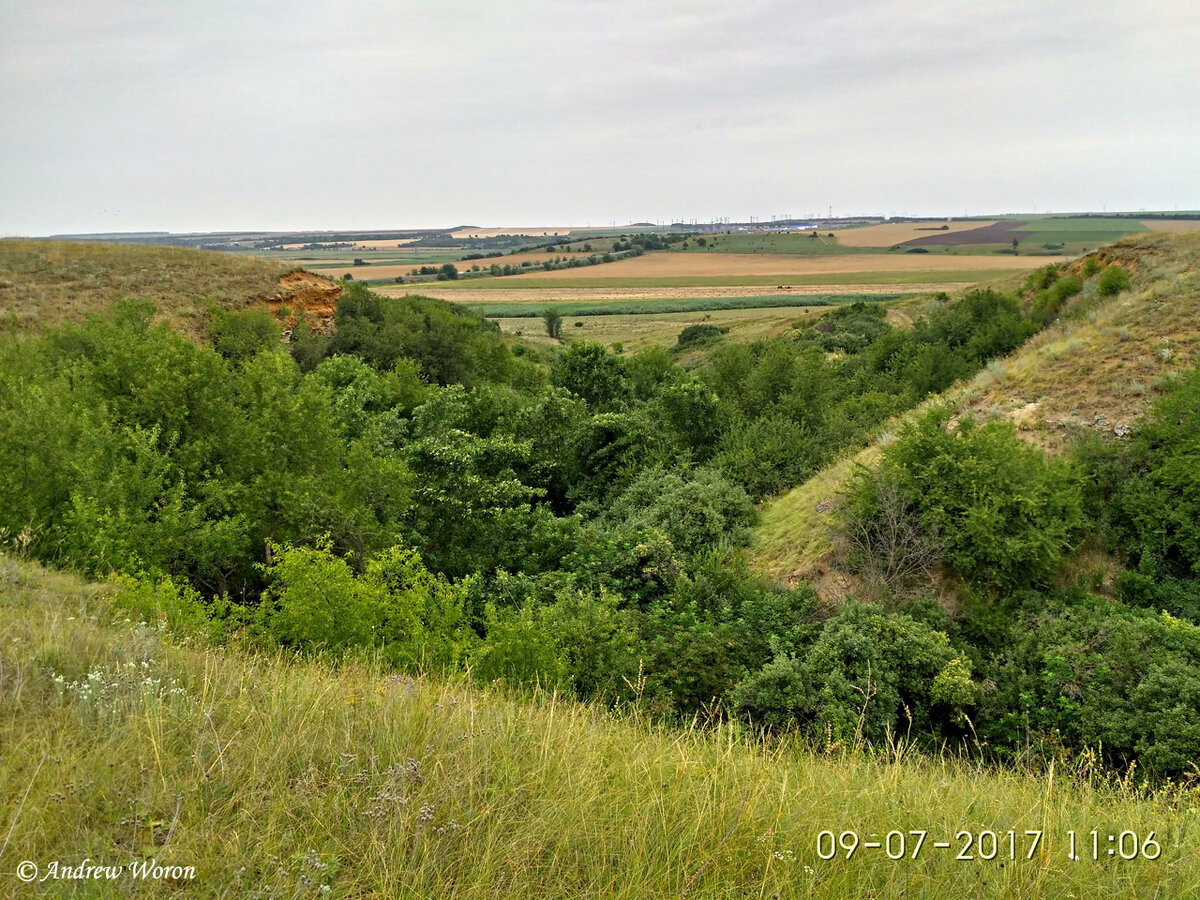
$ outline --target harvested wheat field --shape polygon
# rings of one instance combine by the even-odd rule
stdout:
[[[403,296],[416,293],[421,295],[458,302],[483,304],[491,303],[543,305],[556,302],[596,302],[708,298],[717,299],[764,295],[763,286],[702,286],[629,288],[619,287],[578,288],[574,287],[509,289],[505,288],[450,288],[439,282],[428,284],[373,288],[377,293],[387,296]],[[950,291],[970,287],[973,282],[965,281],[960,283],[828,284],[790,286],[778,293],[782,296],[845,294],[884,294]]]
[[[541,237],[565,236],[574,231],[584,231],[588,230],[559,225],[561,226],[551,226],[492,228],[465,228],[451,232],[451,236],[457,239],[480,239],[506,235],[512,235]]]
[[[930,220],[917,222],[888,223],[857,228],[851,228],[834,232],[839,245],[847,247],[889,247],[933,234],[945,234],[969,231],[994,225],[994,221],[961,221]]]
[[[1176,233],[1200,231],[1200,219],[1158,219],[1156,220],[1141,220],[1140,224],[1153,231]]]
[[[357,279],[391,278],[409,275],[414,268],[418,268],[422,265],[440,265],[441,262],[427,261],[385,265],[350,265],[321,269],[322,274],[336,279],[348,274]],[[527,261],[539,265],[557,258],[586,257],[593,254],[566,252],[561,253],[532,252],[470,260],[455,260],[454,264],[460,272],[469,271],[475,264],[485,271],[493,264],[518,266]],[[571,269],[576,273],[581,269]]]
[[[690,254],[664,252],[649,254],[602,265],[515,276],[525,283],[583,279],[594,280],[621,278],[776,276],[881,272],[1011,271],[1015,269],[1029,270],[1065,260],[1061,257],[969,256],[965,255],[901,254],[790,255],[786,254]]]

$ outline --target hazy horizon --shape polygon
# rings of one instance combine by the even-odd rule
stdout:
[[[0,235],[425,228],[599,226],[640,221],[742,220],[790,215],[979,216],[1009,213],[1169,211],[1200,208],[1200,169],[1193,164],[1200,128],[1193,87],[1200,79],[1200,7],[1159,0],[1137,5],[1072,1],[1051,6],[1024,0],[986,9],[940,0],[917,5],[877,0],[852,5],[758,0],[746,3],[555,0],[493,4],[455,0],[434,6],[309,2],[193,5],[50,3],[0,5],[0,116],[10,125],[0,149]]]

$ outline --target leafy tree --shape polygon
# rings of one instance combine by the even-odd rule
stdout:
[[[686,476],[656,468],[642,471],[610,505],[605,516],[607,520],[622,523],[631,528],[659,528],[681,554],[690,555],[718,545],[737,546],[749,541],[749,527],[757,519],[753,503],[742,488],[711,469],[703,469]]]
[[[555,308],[547,308],[543,313],[543,318],[548,336],[556,340],[562,340],[562,316]]]
[[[609,352],[604,345],[591,341],[583,341],[573,344],[558,357],[551,369],[551,382],[568,390],[580,397],[592,408],[607,406],[624,397],[627,391],[622,360]]]
[[[241,311],[232,311],[213,306],[210,313],[208,331],[214,347],[221,356],[235,363],[243,363],[262,350],[277,349],[280,344],[280,329],[273,316],[266,309],[252,309]]]

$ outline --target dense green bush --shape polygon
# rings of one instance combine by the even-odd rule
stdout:
[[[690,555],[719,545],[730,546],[744,545],[749,539],[749,527],[756,520],[756,512],[752,502],[741,487],[730,482],[718,472],[708,469],[683,474],[656,468],[643,471],[608,506],[604,519],[633,528],[659,528],[681,554]]]
[[[728,328],[707,324],[694,324],[686,327],[681,331],[677,339],[675,350],[680,351],[696,346],[702,346],[713,342],[728,332]]]
[[[313,547],[273,546],[272,560],[264,566],[269,586],[256,613],[257,623],[271,638],[284,646],[305,650],[379,648],[396,665],[452,669],[469,655],[477,640],[467,623],[465,611],[465,590],[427,572],[417,552],[396,545],[370,560],[363,575],[356,575],[347,561],[331,553],[328,541],[318,540]]]
[[[947,634],[931,629],[907,615],[888,612],[851,602],[826,624],[815,642],[802,655],[781,654],[739,684],[731,696],[735,707],[762,724],[779,727],[802,723],[818,734],[829,732],[835,740],[859,738],[873,742],[911,731],[947,735],[957,733],[964,722],[961,714],[972,706],[976,689],[967,657],[951,648]]]
[[[1107,512],[1115,531],[1116,540],[1126,553],[1130,564],[1146,574],[1193,578],[1200,577],[1200,367],[1175,383],[1131,436],[1120,467],[1107,473],[1112,480],[1106,487],[1111,502]]]
[[[1130,278],[1128,272],[1122,267],[1118,265],[1111,265],[1102,272],[1097,280],[1097,292],[1100,297],[1106,297],[1113,296],[1129,288],[1130,284]]]
[[[1083,522],[1080,480],[1066,464],[1046,459],[1038,450],[1020,441],[1011,425],[1000,421],[981,425],[969,418],[948,429],[950,413],[936,408],[915,422],[906,424],[894,444],[885,449],[881,466],[882,480],[859,474],[849,487],[847,502],[856,520],[867,523],[895,514],[894,504],[903,504],[902,515],[914,520],[917,533],[938,544],[942,555],[962,576],[980,585],[1001,589],[1048,582],[1079,537]],[[865,553],[883,553],[885,548],[868,542],[862,548]],[[880,486],[895,484],[895,497],[885,497]]]

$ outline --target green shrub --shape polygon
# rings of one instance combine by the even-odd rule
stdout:
[[[702,469],[685,476],[675,472],[655,468],[643,471],[609,506],[604,518],[634,529],[659,528],[681,554],[691,555],[712,547],[744,545],[749,539],[749,527],[756,519],[756,509],[743,489],[712,469]]]
[[[856,738],[874,742],[914,729],[921,733],[953,733],[960,726],[962,713],[973,704],[975,692],[969,660],[951,648],[947,634],[933,630],[903,613],[892,613],[850,602],[829,622],[808,651],[798,656],[782,654],[741,682],[731,695],[734,707],[767,726],[807,725],[816,734],[830,733],[837,740]]]
[[[950,413],[938,408],[916,421],[906,424],[896,442],[885,450],[881,466],[882,479],[859,477],[851,484],[847,501],[856,520],[869,524],[893,512],[880,492],[880,486],[894,483],[901,516],[909,520],[915,532],[940,545],[942,556],[965,578],[982,586],[1004,589],[1049,581],[1076,540],[1083,523],[1080,482],[1068,465],[1044,457],[1040,451],[1020,441],[1010,423],[996,422],[980,425],[968,417],[953,429],[947,429]],[[884,549],[867,542],[863,552],[880,553]]]
[[[1105,503],[1105,512],[1112,523],[1115,540],[1132,566],[1151,576],[1169,575],[1178,578],[1200,578],[1200,439],[1200,367],[1175,383],[1166,395],[1158,400],[1144,422],[1134,430],[1120,464],[1107,470],[1108,488],[1102,489],[1098,502]]]
[[[215,307],[211,310],[208,331],[214,347],[221,356],[235,363],[243,363],[262,350],[277,349],[280,345],[280,328],[272,315],[266,309],[254,309],[235,311]]]
[[[333,554],[326,538],[313,547],[273,546],[273,558],[264,568],[271,581],[256,614],[260,631],[284,646],[305,650],[343,650],[378,647],[394,665],[451,670],[469,653],[476,639],[467,624],[464,589],[428,572],[416,551],[396,546],[371,559],[363,575],[357,575],[346,560]]]
[[[707,324],[695,324],[685,327],[679,334],[675,348],[676,351],[681,351],[692,347],[705,345],[718,339],[728,332],[728,328]]]
[[[1113,265],[1106,268],[1101,274],[1097,281],[1097,293],[1101,298],[1113,296],[1129,288],[1130,280],[1128,272],[1119,265]]]

